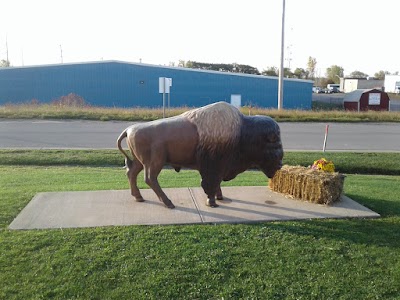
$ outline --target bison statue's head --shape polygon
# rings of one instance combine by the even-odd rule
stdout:
[[[283,152],[279,126],[272,118],[265,116],[260,116],[244,116],[240,144],[246,154],[251,160],[256,168],[257,166],[268,178],[272,178],[275,174],[277,170],[281,169],[282,166]]]

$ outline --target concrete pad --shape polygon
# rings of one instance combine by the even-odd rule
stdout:
[[[186,188],[178,188],[176,189],[164,189],[165,193],[172,199],[176,207],[175,209],[168,209],[160,202],[155,194],[152,190],[148,189],[141,190],[142,195],[146,201],[140,203],[135,201],[128,190],[93,191],[79,192],[50,192],[37,194],[10,225],[9,229],[29,229],[62,228],[87,227],[133,225],[143,224],[143,225],[200,223],[201,220],[189,190]]]
[[[318,218],[363,218],[380,217],[380,215],[367,208],[347,197],[343,195],[340,201],[328,206],[311,203],[293,199],[272,191],[268,187],[262,186],[253,186],[251,187],[226,187],[222,189],[224,197],[224,200],[216,202],[220,205],[216,210],[205,205],[205,196],[202,188],[191,188],[192,192],[197,203],[202,222],[207,223],[230,223],[253,222],[268,221],[291,220],[309,219]]]
[[[265,185],[256,187],[228,187],[222,188],[225,200],[217,202],[221,206],[217,208],[210,208],[205,205],[206,196],[201,188],[167,188],[163,190],[175,205],[175,209],[167,209],[158,199],[153,191],[149,189],[141,190],[143,196],[146,201],[141,203],[134,201],[128,190],[97,191],[79,192],[60,192],[38,193],[21,212],[10,225],[9,229],[37,229],[133,225],[212,223],[235,223],[323,218],[350,218],[357,217],[364,218],[379,217],[379,215],[345,196],[342,197],[341,201],[329,206],[314,204],[288,198],[281,194],[270,191]]]

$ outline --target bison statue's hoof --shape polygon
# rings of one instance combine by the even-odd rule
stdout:
[[[145,200],[144,201],[143,197],[135,197],[135,201],[138,202],[144,202]]]
[[[207,199],[206,204],[206,205],[210,207],[214,207],[214,208],[219,206],[216,202],[214,198],[213,200]]]
[[[164,205],[168,208],[170,209],[174,209],[175,207],[175,205],[169,200],[167,201],[163,201]]]

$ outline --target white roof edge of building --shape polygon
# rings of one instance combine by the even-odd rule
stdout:
[[[0,70],[4,69],[17,69],[30,68],[49,67],[53,67],[73,65],[95,64],[110,63],[115,63],[137,65],[149,67],[154,67],[186,71],[199,72],[209,73],[216,74],[237,76],[258,78],[263,79],[265,78],[277,80],[279,79],[279,77],[241,73],[234,73],[218,71],[197,69],[188,68],[171,66],[157,65],[138,62],[128,62],[116,60],[103,60],[99,61],[76,62],[53,64],[35,65],[11,67],[4,68],[0,68]],[[304,79],[288,78],[284,78],[284,81],[291,81],[306,82],[313,83],[313,81]]]

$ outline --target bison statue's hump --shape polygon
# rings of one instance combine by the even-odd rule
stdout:
[[[186,118],[197,127],[199,138],[199,144],[203,145],[204,149],[213,152],[225,149],[225,148],[230,146],[237,142],[239,137],[242,123],[242,114],[237,108],[225,102],[218,102],[203,107],[191,110],[180,115],[185,118]]]
[[[247,117],[240,112],[236,107],[226,102],[221,101],[188,111],[178,116],[186,119],[195,125],[197,129],[199,137],[199,143],[202,149],[213,153],[227,150],[237,144],[244,138],[250,142],[254,137],[258,138],[268,132],[268,139],[280,142],[280,130],[278,124],[271,118],[267,116],[255,116]]]

